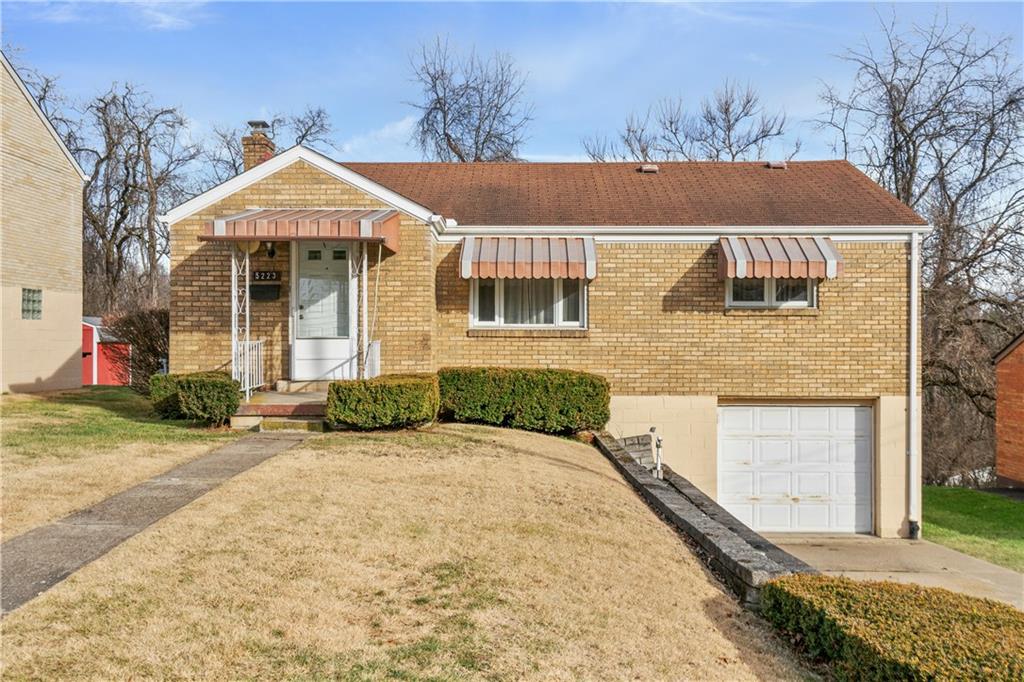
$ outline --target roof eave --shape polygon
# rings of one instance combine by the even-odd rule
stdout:
[[[90,178],[81,167],[46,115],[39,106],[36,100],[23,81],[17,71],[4,54],[0,50],[0,60],[22,92],[57,144],[80,177],[83,184]]]
[[[303,161],[414,218],[430,223],[441,218],[435,212],[419,204],[310,148],[297,145],[173,208],[158,218],[171,225],[192,216],[207,207],[299,161]]]

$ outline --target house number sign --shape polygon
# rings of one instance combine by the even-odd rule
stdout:
[[[280,277],[280,271],[253,271],[252,276],[252,281],[268,281],[270,282],[279,281]]]

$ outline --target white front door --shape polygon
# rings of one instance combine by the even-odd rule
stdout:
[[[351,251],[348,244],[339,242],[302,242],[296,242],[292,265],[292,327],[293,333],[292,380],[319,380],[350,379],[357,377],[356,338],[355,328],[356,290],[351,263]]]
[[[872,532],[872,408],[859,406],[807,406],[759,405],[755,406],[722,406],[718,412],[718,503],[747,525],[757,531],[787,532]]]

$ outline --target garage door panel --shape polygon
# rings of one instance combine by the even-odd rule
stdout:
[[[782,531],[791,529],[793,524],[792,515],[792,506],[788,504],[778,504],[764,503],[755,506],[755,522],[758,527],[768,529]]]
[[[793,487],[792,474],[788,472],[759,472],[757,475],[757,489],[756,494],[761,497],[770,496],[791,496],[793,493]]]
[[[834,440],[835,458],[835,464],[845,464],[854,465],[860,463],[866,463],[870,461],[871,447],[871,442],[864,438],[855,440]]]
[[[834,495],[838,498],[855,498],[870,495],[871,481],[870,476],[865,472],[838,472],[833,475],[834,480],[833,489]]]
[[[765,439],[756,442],[755,446],[758,454],[755,462],[766,465],[781,464],[790,464],[792,460],[792,442],[789,440],[784,440]]]
[[[755,410],[756,419],[755,420],[756,427],[758,432],[790,432],[793,430],[792,415],[792,408],[760,407]]]
[[[729,508],[729,512],[741,522],[749,527],[753,527],[756,525],[753,514],[754,514],[754,506],[751,504],[736,504]]]
[[[752,496],[755,494],[754,485],[754,472],[727,472],[720,477],[719,488],[722,495],[735,495]]]
[[[795,506],[796,517],[794,530],[807,531],[826,531],[831,529],[830,518],[831,505],[823,503],[812,503],[810,504],[800,504]]]
[[[821,432],[826,433],[831,430],[831,420],[829,411],[816,407],[799,407],[795,409],[797,417],[797,428],[801,433],[814,432]]]
[[[756,406],[724,406],[719,408],[719,501],[728,510],[756,530],[820,532],[867,532],[871,531],[872,463],[872,408],[860,406],[806,406],[760,405]]]
[[[837,526],[846,527],[856,527],[858,528],[870,526],[871,513],[870,506],[863,504],[838,504],[834,506]]]
[[[734,464],[742,464],[749,465],[753,463],[754,443],[753,439],[731,439],[723,439],[720,444],[720,456],[723,461]]]
[[[737,407],[719,415],[720,423],[720,427],[724,433],[751,433],[755,430],[754,425],[754,407]]]
[[[864,433],[870,431],[871,421],[871,408],[863,407],[832,407],[831,410],[834,423],[833,429],[836,433],[845,434],[851,434]]]
[[[831,474],[828,472],[818,472],[810,473],[806,472],[796,473],[796,479],[797,483],[795,493],[798,496],[802,498],[813,497],[821,497],[826,498],[830,496],[830,482]]]
[[[831,457],[830,440],[801,440],[796,442],[796,449],[797,455],[796,464],[801,465],[829,465]]]

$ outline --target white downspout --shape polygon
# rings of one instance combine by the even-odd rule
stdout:
[[[363,379],[367,378],[367,366],[369,344],[368,333],[368,252],[367,243],[363,242],[361,246],[361,300],[360,307],[362,334],[361,335],[361,378]]]
[[[909,480],[908,509],[908,527],[910,539],[919,539],[921,530],[921,489],[920,484],[921,466],[919,446],[920,438],[918,431],[919,415],[918,394],[918,366],[917,357],[919,330],[919,283],[920,275],[919,252],[919,234],[915,232],[911,234],[909,323],[908,376],[908,476]]]

